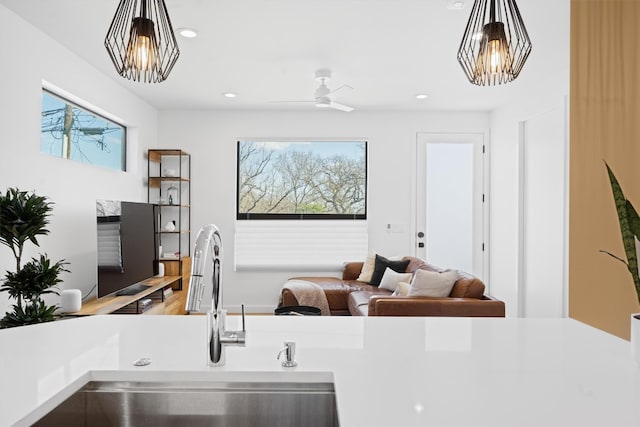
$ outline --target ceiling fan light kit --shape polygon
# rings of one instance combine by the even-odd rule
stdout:
[[[328,97],[324,96],[325,97],[319,97],[316,99],[315,106],[319,108],[327,108],[331,107],[331,101]]]
[[[106,36],[104,44],[119,75],[130,80],[152,83],[161,82],[167,78],[178,58],[180,53],[164,0],[121,0],[117,9]]]
[[[532,45],[523,20],[515,0],[475,0],[457,55],[458,60],[470,82],[481,86],[501,84],[513,81],[520,73],[532,49]]]

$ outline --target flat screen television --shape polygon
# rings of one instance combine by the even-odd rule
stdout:
[[[145,203],[105,200],[96,200],[97,247],[97,293],[99,298],[114,293],[118,295],[134,295],[148,287],[139,282],[156,275],[156,242],[155,223],[156,219],[155,210],[152,204]]]

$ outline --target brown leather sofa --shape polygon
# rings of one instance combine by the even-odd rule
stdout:
[[[505,317],[505,303],[484,294],[485,284],[479,279],[463,272],[455,283],[449,296],[444,298],[413,296],[402,297],[392,296],[392,292],[357,280],[364,262],[350,262],[345,265],[342,278],[332,277],[296,277],[291,279],[310,281],[320,286],[325,293],[332,315],[375,316],[439,316],[462,317]],[[411,260],[405,271],[414,273],[418,268],[433,271],[444,271],[415,257],[405,257],[404,260]],[[296,306],[298,302],[293,293],[283,288],[280,297],[279,306]]]

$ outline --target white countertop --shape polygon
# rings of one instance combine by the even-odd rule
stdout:
[[[374,318],[329,317],[247,316],[247,346],[226,348],[226,367],[214,368],[206,366],[206,316],[145,316],[109,315],[66,320],[0,331],[0,425],[29,425],[91,379],[214,379],[239,373],[259,377],[263,372],[332,373],[335,383],[339,421],[342,427],[378,426],[640,426],[640,370],[632,358],[628,342],[571,319]],[[296,340],[298,367],[282,368],[276,357],[285,340]],[[151,366],[133,367],[132,362],[141,357],[151,357]],[[235,329],[239,319],[235,316],[228,318],[229,329]]]

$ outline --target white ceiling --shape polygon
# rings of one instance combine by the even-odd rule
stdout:
[[[456,54],[473,2],[466,0],[463,10],[452,10],[447,7],[453,0],[165,0],[174,28],[189,27],[200,31],[196,39],[177,38],[182,53],[169,78],[161,84],[148,84],[128,81],[117,75],[104,47],[104,38],[119,0],[0,0],[2,4],[159,109],[313,109],[312,104],[274,104],[269,101],[312,99],[315,88],[314,71],[319,68],[331,68],[334,73],[330,89],[347,83],[355,89],[338,92],[335,100],[362,110],[491,110],[517,97],[525,96],[542,83],[568,78],[568,56],[569,0],[518,0],[518,4],[533,43],[532,53],[519,78],[510,84],[494,87],[478,87],[469,83],[457,62]],[[221,93],[235,91],[239,96],[234,99],[224,98]],[[415,100],[416,93],[429,93],[427,100]]]

